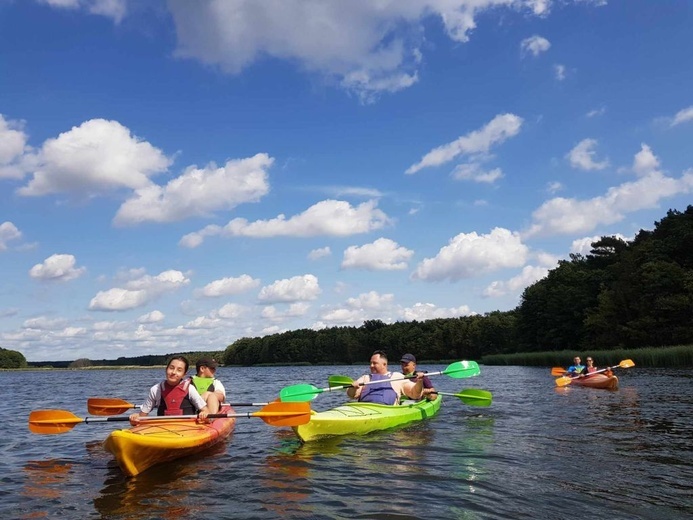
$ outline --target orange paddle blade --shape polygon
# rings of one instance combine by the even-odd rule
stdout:
[[[259,417],[266,423],[276,427],[287,426],[296,426],[310,422],[311,412],[310,403],[306,402],[290,402],[286,403],[280,402],[272,402],[257,412],[249,414],[250,416]]]
[[[118,398],[105,398],[95,397],[87,399],[87,406],[89,414],[101,416],[119,415],[127,412],[132,409],[137,408],[138,406]]]
[[[63,433],[72,429],[77,424],[85,421],[68,411],[60,410],[37,410],[31,412],[29,418],[29,428],[32,433],[43,434],[56,434]]]
[[[551,375],[556,377],[565,375],[567,371],[564,368],[560,367],[553,367],[551,370]]]

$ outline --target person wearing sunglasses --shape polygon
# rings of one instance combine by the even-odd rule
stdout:
[[[352,383],[351,387],[347,389],[347,394],[351,399],[356,399],[360,402],[369,402],[390,405],[398,404],[402,396],[415,400],[421,400],[423,393],[423,372],[418,372],[413,379],[406,379],[402,373],[388,371],[388,360],[385,351],[378,350],[373,353],[370,359],[370,373],[362,376]],[[382,381],[382,383],[375,382]]]
[[[595,365],[594,367],[594,362],[592,358],[587,356],[586,361],[586,365],[583,373],[586,375],[590,374],[597,371],[597,367]]]

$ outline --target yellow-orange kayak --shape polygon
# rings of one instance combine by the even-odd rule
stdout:
[[[598,373],[593,375],[588,375],[584,377],[574,378],[571,381],[571,385],[575,385],[594,388],[617,390],[619,381],[616,375],[608,376],[603,373]]]
[[[235,417],[213,419],[209,424],[197,424],[194,419],[160,419],[144,422],[138,426],[114,431],[108,436],[104,443],[104,448],[113,454],[122,471],[129,476],[134,476],[155,465],[200,452],[226,439],[232,433],[235,423]],[[233,413],[231,406],[223,406],[219,413]]]

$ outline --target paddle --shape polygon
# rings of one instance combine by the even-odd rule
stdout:
[[[37,410],[31,412],[29,418],[29,428],[32,433],[43,434],[60,434],[70,430],[80,423],[88,424],[98,422],[124,422],[129,421],[129,416],[107,417],[91,417],[81,418],[66,410]],[[310,405],[306,403],[277,403],[269,403],[258,412],[209,414],[208,419],[239,417],[260,417],[264,422],[273,426],[296,426],[309,423],[311,415]],[[175,416],[160,416],[148,417],[144,416],[140,418],[141,422],[149,422],[179,420],[196,420],[198,415],[179,415]]]
[[[280,402],[304,402],[312,400],[321,393],[346,389],[352,386],[353,380],[345,376],[331,376],[328,380],[330,386],[323,388],[318,388],[309,384],[299,384],[283,388],[280,392]],[[465,361],[451,363],[445,370],[437,372],[430,372],[425,375],[431,376],[443,374],[455,378],[464,378],[478,375],[480,372],[478,365],[475,361]],[[401,378],[391,378],[386,380],[365,382],[360,385],[362,386],[387,382]]]
[[[551,375],[555,377],[565,375],[567,372],[567,370],[561,367],[553,367],[551,370]]]
[[[631,359],[627,359],[622,361],[617,365],[603,369],[595,371],[590,374],[586,374],[586,377],[588,377],[598,373],[605,372],[614,368],[629,368],[635,366],[635,364]],[[556,385],[560,387],[566,386],[570,384],[574,378],[563,376],[556,379]]]
[[[464,389],[457,393],[436,392],[440,395],[457,397],[464,403],[471,406],[484,407],[490,406],[492,401],[492,396],[491,392],[478,389]]]
[[[106,416],[117,415],[125,413],[129,410],[140,408],[140,405],[133,404],[121,399],[115,398],[103,398],[95,397],[93,398],[88,398],[87,403],[88,413],[93,415]],[[244,406],[265,406],[270,404],[266,402],[262,403],[241,403],[231,402],[229,403],[222,403],[237,407]]]

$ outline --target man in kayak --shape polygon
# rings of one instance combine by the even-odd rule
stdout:
[[[131,424],[136,427],[140,422],[140,418],[148,415],[156,407],[158,416],[171,415],[193,415],[197,413],[199,420],[205,420],[209,413],[209,409],[189,378],[184,378],[189,366],[188,360],[183,356],[174,356],[169,361],[166,368],[166,380],[151,387],[148,397],[140,408],[140,412],[131,414],[129,418]]]
[[[585,366],[581,364],[581,358],[577,355],[573,360],[573,364],[567,370],[566,376],[571,377],[578,377],[582,374],[585,369]]]
[[[404,395],[411,399],[418,400],[422,398],[423,390],[423,372],[418,372],[413,380],[405,379],[403,374],[399,372],[389,372],[387,367],[388,361],[385,351],[375,351],[371,357],[370,362],[370,374],[362,376],[352,383],[352,387],[347,389],[347,395],[351,398],[356,399],[360,402],[369,402],[390,405],[398,404],[400,397]],[[363,384],[380,381],[383,383],[373,384]]]
[[[215,359],[204,357],[197,361],[196,366],[197,373],[192,378],[192,382],[199,393],[206,403],[210,413],[214,414],[218,412],[222,403],[224,402],[226,394],[224,385],[215,376],[216,370],[218,365]]]
[[[406,378],[413,378],[417,374],[416,367],[416,359],[414,355],[406,352],[402,357],[400,361],[402,372]],[[429,400],[435,399],[438,395],[433,385],[428,377],[424,374],[423,379],[423,390],[422,395]]]

